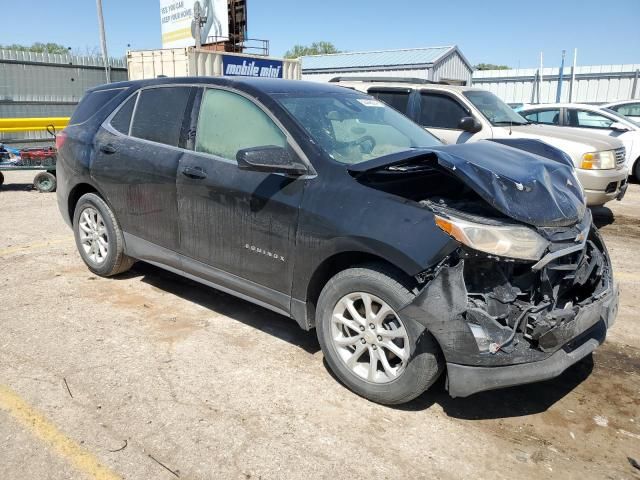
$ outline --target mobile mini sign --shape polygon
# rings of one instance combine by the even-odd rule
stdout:
[[[283,78],[283,62],[278,60],[229,55],[225,54],[223,57],[223,74],[229,76],[241,76],[271,78]]]

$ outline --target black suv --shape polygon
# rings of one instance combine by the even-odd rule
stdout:
[[[294,318],[304,330],[315,328],[329,367],[344,384],[360,395],[380,403],[403,403],[424,392],[446,369],[449,394],[456,396],[553,377],[593,351],[602,341],[617,312],[618,296],[607,251],[593,223],[569,160],[562,153],[536,141],[518,140],[510,146],[491,142],[446,146],[401,114],[370,96],[333,85],[296,81],[224,78],[161,79],[110,84],[87,91],[66,129],[58,136],[58,201],[61,214],[73,228],[79,253],[91,271],[103,277],[122,273],[137,260],[149,262]]]

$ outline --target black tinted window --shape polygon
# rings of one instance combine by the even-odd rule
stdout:
[[[403,91],[387,91],[371,89],[368,92],[368,93],[383,102],[389,105],[400,112],[406,114],[408,105],[409,97],[409,92]]]
[[[420,124],[426,127],[458,129],[460,120],[469,115],[465,109],[455,100],[445,95],[423,93],[421,96],[421,107]]]
[[[126,101],[124,105],[123,105],[112,119],[111,122],[112,127],[124,134],[128,134],[131,120],[136,101],[137,95],[134,95]]]
[[[131,128],[131,136],[173,146],[178,145],[183,118],[190,92],[190,87],[164,87],[160,88],[141,90]]]
[[[73,125],[83,123],[94,115],[97,111],[118,94],[122,92],[125,89],[121,88],[117,89],[101,90],[85,94],[72,114],[69,124]]]

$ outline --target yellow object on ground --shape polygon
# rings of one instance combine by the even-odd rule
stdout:
[[[53,125],[58,132],[68,125],[69,117],[37,117],[35,118],[0,118],[0,133],[28,131],[42,131],[47,130],[47,126]]]

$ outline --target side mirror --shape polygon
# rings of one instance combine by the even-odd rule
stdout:
[[[307,166],[300,161],[289,149],[277,146],[261,146],[243,149],[238,151],[236,157],[239,169],[244,170],[256,171],[270,173],[281,173],[294,176],[298,176],[307,173]]]
[[[482,128],[482,124],[478,120],[473,117],[469,116],[470,117],[463,117],[459,123],[458,128],[466,132],[471,133],[475,133],[479,132]]]
[[[611,124],[609,128],[621,132],[625,132],[630,130],[630,128],[620,122],[615,122]]]

